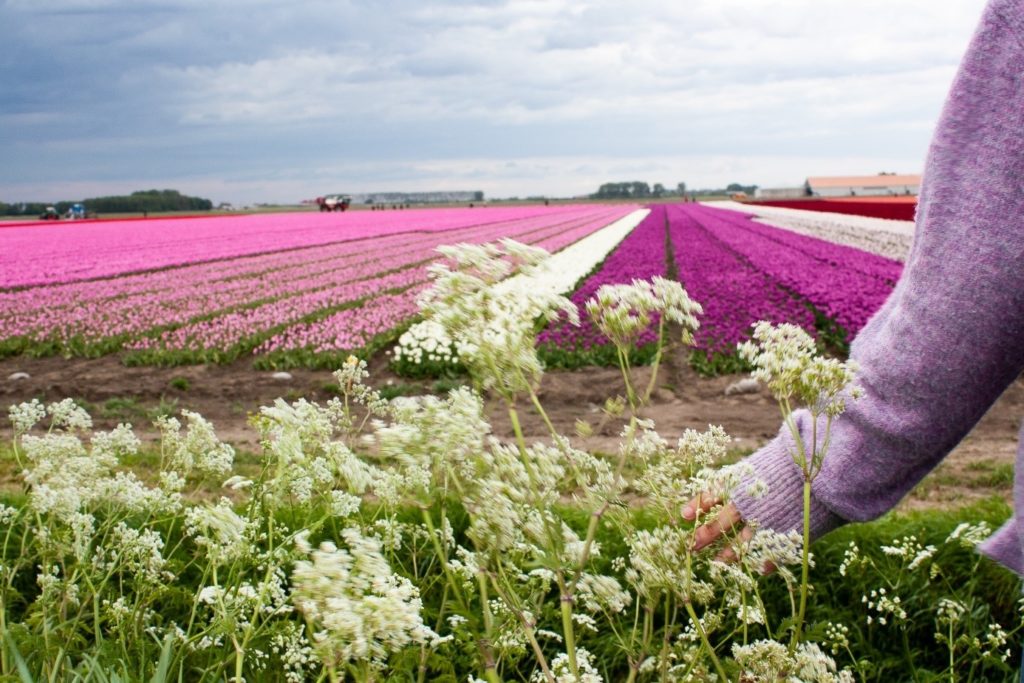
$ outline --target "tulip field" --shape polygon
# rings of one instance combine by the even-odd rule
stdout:
[[[699,360],[734,359],[736,344],[747,339],[753,323],[761,319],[796,324],[813,333],[829,333],[831,342],[843,347],[884,303],[903,270],[898,260],[753,221],[750,216],[735,211],[694,204],[657,206],[596,272],[571,297],[580,307],[600,286],[668,274],[678,278],[693,299],[703,304],[704,312],[696,338]],[[550,358],[559,364],[578,365],[575,358],[610,358],[601,352],[601,335],[585,321],[579,328],[562,321],[541,332],[539,340]],[[640,342],[654,341],[654,324]],[[701,366],[709,369],[736,367],[727,363]]]
[[[457,209],[370,213],[267,215],[151,222],[141,221],[11,228],[0,231],[0,318],[3,355],[57,353],[92,356],[124,350],[129,362],[170,363],[232,360],[250,353],[291,353],[298,357],[360,349],[414,315],[416,295],[427,284],[427,266],[439,257],[435,250],[440,245],[463,242],[482,243],[507,237],[556,251],[635,211],[635,206],[623,205]]]
[[[795,323],[811,331],[831,330],[839,340],[852,338],[889,295],[901,271],[898,234],[860,225],[857,217],[834,217],[813,222],[787,214],[773,218],[794,224],[793,230],[757,222],[745,213],[697,204],[655,205],[642,221],[608,233],[621,219],[637,211],[636,205],[573,205],[318,214],[310,213],[7,227],[0,232],[0,356],[64,354],[90,357],[119,352],[128,364],[170,364],[231,361],[253,356],[261,367],[333,365],[341,354],[376,352],[417,316],[417,297],[428,283],[428,267],[439,259],[437,246],[464,242],[482,244],[507,237],[555,252],[577,244],[559,268],[558,289],[580,282],[571,299],[580,306],[602,285],[661,276],[678,278],[705,310],[696,346],[708,356],[730,356],[758,319]],[[580,365],[607,359],[600,334],[585,318],[579,328],[559,321],[540,332],[539,342],[551,364]],[[608,236],[595,241],[583,239],[604,231]],[[653,327],[641,343],[654,341]]]

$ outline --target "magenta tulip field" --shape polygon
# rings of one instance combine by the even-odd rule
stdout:
[[[461,242],[481,243],[507,237],[557,251],[609,225],[638,208],[632,205],[566,205],[491,208],[431,209],[386,212],[308,213],[15,226],[0,230],[0,355],[51,354],[93,356],[120,352],[128,363],[225,362],[252,355],[273,366],[330,364],[342,353],[375,351],[417,315],[416,298],[428,284],[427,267],[438,258],[436,247]],[[795,323],[814,333],[825,322],[851,339],[882,304],[898,279],[903,265],[885,257],[753,221],[745,214],[696,204],[656,205],[570,296],[579,307],[602,285],[660,276],[677,278],[705,310],[696,339],[700,351],[730,355],[758,319]],[[537,339],[552,361],[598,362],[605,342],[585,317],[579,328],[558,321],[542,331]],[[640,343],[655,339],[653,326]]]
[[[580,306],[600,285],[622,283],[671,273],[678,278],[692,298],[702,304],[704,311],[696,338],[696,348],[708,355],[733,355],[737,344],[747,339],[752,325],[759,320],[794,323],[817,335],[822,322],[838,337],[851,340],[890,294],[902,270],[902,264],[888,258],[755,222],[746,214],[694,204],[656,206],[648,217],[571,297]],[[612,359],[599,351],[605,345],[598,332],[585,321],[578,329],[563,322],[551,325],[538,336],[553,363],[577,365],[573,353],[583,358]],[[655,321],[639,343],[655,340]]]

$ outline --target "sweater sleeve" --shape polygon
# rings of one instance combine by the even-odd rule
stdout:
[[[993,0],[988,6],[959,69],[929,149],[918,208],[914,242],[902,276],[889,299],[854,340],[850,355],[862,367],[857,377],[865,396],[847,403],[847,411],[833,423],[832,440],[821,471],[812,484],[812,530],[816,537],[847,521],[867,521],[889,510],[955,447],[1024,368],[1024,29],[1024,0]],[[794,441],[785,427],[776,438],[748,459],[757,477],[768,483],[768,496],[752,499],[741,484],[733,500],[744,518],[779,531],[802,528],[802,475],[793,461]],[[804,411],[794,416],[803,439],[811,438],[811,416]]]

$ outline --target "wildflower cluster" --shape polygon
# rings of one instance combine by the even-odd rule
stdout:
[[[570,321],[578,322],[578,311],[566,297],[543,290],[525,293],[514,297],[499,295],[494,286],[502,280],[516,274],[530,274],[549,255],[544,250],[507,239],[498,243],[444,247],[439,250],[452,264],[436,264],[429,269],[434,285],[423,293],[419,301],[425,318],[441,326],[459,350],[461,359],[484,390],[493,390],[508,399],[529,389],[539,380],[543,369],[535,350],[537,320],[550,322],[565,314]]]
[[[857,366],[853,361],[843,362],[817,355],[814,340],[800,327],[789,324],[774,326],[764,320],[754,326],[752,340],[738,345],[740,356],[754,367],[752,375],[770,389],[777,400],[786,404],[794,402],[807,406],[815,417],[822,414],[834,417],[844,411],[846,396],[843,392],[852,385]],[[854,399],[860,395],[860,389],[852,387],[848,395]]]

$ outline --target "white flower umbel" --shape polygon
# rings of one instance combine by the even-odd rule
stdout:
[[[40,436],[26,434],[20,438],[26,461],[24,480],[29,487],[29,503],[33,511],[68,523],[78,511],[99,506],[120,507],[133,512],[174,510],[179,506],[179,495],[148,487],[131,472],[115,471],[120,457],[135,453],[139,443],[128,425],[120,425],[109,433],[97,433],[92,438],[91,448],[87,449],[77,435],[57,430]]]
[[[635,280],[630,284],[603,285],[585,305],[588,314],[596,326],[615,346],[630,405],[635,411],[639,404],[647,401],[655,387],[660,362],[666,343],[667,323],[675,324],[681,332],[681,342],[688,345],[693,343],[693,334],[699,326],[697,316],[703,312],[701,305],[691,300],[679,283],[657,276],[650,281]],[[651,374],[646,390],[640,395],[635,391],[630,378],[629,366],[630,351],[635,348],[640,336],[651,326],[656,316],[658,320],[656,347]]]
[[[327,666],[336,667],[354,661],[368,661],[382,667],[389,655],[411,645],[429,645],[438,636],[422,622],[419,591],[406,579],[393,574],[381,551],[381,542],[376,538],[363,536],[357,529],[349,528],[342,532],[346,549],[327,542],[312,552],[310,560],[297,561],[293,574],[293,601],[311,624],[314,632],[313,647]]]
[[[692,301],[679,283],[657,276],[650,281],[635,280],[630,284],[604,285],[598,289],[593,298],[586,302],[587,311],[600,331],[619,348],[626,348],[634,344],[638,335],[650,327],[654,313],[681,326],[684,343],[691,343],[693,334],[699,326],[696,316],[704,312],[700,304]]]
[[[543,368],[535,351],[537,319],[549,322],[564,314],[574,324],[578,323],[578,313],[573,303],[565,297],[545,291],[529,291],[510,296],[496,290],[495,285],[504,278],[517,273],[531,274],[549,255],[546,251],[508,240],[497,244],[471,245],[462,244],[438,249],[453,263],[431,265],[430,274],[435,283],[420,297],[420,305],[425,318],[441,325],[460,350],[460,357],[481,388],[493,390],[510,400],[518,393],[529,390],[540,378]]]
[[[50,414],[53,427],[73,431],[86,431],[92,428],[92,419],[86,410],[75,403],[73,399],[67,398],[59,402],[52,403],[46,407],[47,413]]]
[[[234,512],[230,499],[223,498],[214,506],[198,506],[189,508],[186,512],[185,521],[188,534],[194,538],[197,545],[203,548],[213,564],[227,564],[250,551],[248,533],[253,523]]]
[[[161,446],[164,462],[164,468],[178,473],[183,477],[187,477],[194,472],[202,476],[209,475],[219,477],[229,473],[232,468],[235,453],[233,447],[220,441],[217,437],[212,424],[199,414],[188,410],[182,410],[181,414],[187,420],[188,426],[183,436],[181,432],[181,425],[177,419],[169,417],[160,417],[156,423],[162,434]]]
[[[577,648],[575,652],[575,660],[578,672],[573,673],[568,654],[560,653],[552,660],[550,669],[555,683],[602,683],[604,679],[601,676],[593,660],[593,656],[584,648]],[[542,671],[536,671],[531,679],[531,683],[547,683],[550,679],[546,678]]]
[[[46,416],[46,409],[37,399],[33,399],[29,402],[9,406],[8,413],[16,435],[22,434],[27,432]]]
[[[753,340],[738,345],[740,357],[754,365],[752,376],[768,386],[775,399],[788,405],[795,401],[808,407],[815,416],[823,414],[833,417],[844,411],[846,394],[842,393],[853,383],[857,365],[852,361],[845,362],[817,356],[815,343],[808,333],[798,326],[790,324],[773,325],[765,321],[759,321],[754,327]],[[855,399],[861,392],[853,386],[849,393]]]
[[[793,653],[784,645],[774,640],[760,640],[746,645],[733,644],[733,656],[743,672],[740,680],[751,683],[776,683],[780,681],[789,681],[805,683],[852,683],[854,679],[847,670],[837,672],[835,661],[827,655],[814,643],[801,643]]]

